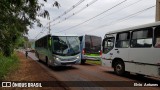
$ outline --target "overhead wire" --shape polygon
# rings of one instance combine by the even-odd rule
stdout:
[[[71,11],[78,6],[83,2],[86,0],[81,0],[79,1],[69,9],[67,10],[62,14],[55,18],[51,21],[50,21],[42,28],[41,32],[36,35],[35,39],[39,38],[37,37],[39,36],[41,36],[39,35],[45,31],[45,28],[47,28],[47,26],[50,22],[51,23],[65,15]]]
[[[60,15],[53,19],[50,23],[54,22],[55,21],[68,13],[78,6],[86,0],[81,0],[78,2],[70,8]]]
[[[116,13],[121,11],[122,10],[130,7],[136,4],[141,2],[142,1],[144,0],[139,0],[137,1],[136,1],[128,5],[124,6],[124,7],[119,9],[114,12],[108,14],[101,18],[97,19],[98,20],[102,19],[107,16],[109,16]]]
[[[104,14],[105,13],[109,11],[122,4],[128,0],[125,0],[121,2],[108,9],[107,9],[102,12],[98,14],[93,17],[92,17],[89,19],[83,22],[69,28],[56,32],[57,33],[63,32],[71,29],[81,25],[87,22],[88,22],[93,19],[99,16]]]
[[[121,22],[127,20],[133,17],[135,16],[133,15],[136,15],[148,10],[156,6],[152,6],[136,13],[132,14],[128,16],[117,20],[112,22],[109,24],[105,24],[98,27],[97,28],[97,29],[93,30],[93,29],[86,32],[94,31],[98,29],[101,28],[105,28],[103,27],[109,26],[115,23],[115,24],[119,22]],[[59,33],[60,32],[67,31],[68,30],[76,27],[89,21],[95,18],[104,13],[106,13],[104,12],[101,13],[83,22],[79,24],[64,30],[57,32]],[[111,9],[112,9],[118,6],[127,1],[128,0],[125,0],[120,3],[114,6],[109,9],[105,10],[107,12],[108,11]],[[133,5],[143,0],[138,0],[140,1],[136,1],[136,2],[129,5],[123,8],[121,8],[121,10],[128,7]],[[42,33],[44,32],[39,32]],[[113,13],[115,13],[114,11]],[[119,10],[120,10],[120,9],[119,8]],[[80,11],[80,10],[79,9],[79,11]],[[101,18],[100,17],[100,19],[101,19]],[[128,19],[127,19],[127,18],[128,18]]]
[[[92,1],[84,6],[84,7],[77,11],[66,17],[62,20],[56,23],[51,25],[51,27],[63,22],[75,15],[76,15],[87,8],[88,7],[90,6],[97,1],[99,0],[92,0]]]
[[[153,5],[155,6],[152,6],[137,12],[122,18],[111,22],[110,24],[105,24],[93,29],[85,31],[86,32],[96,31],[97,30],[101,28],[103,28],[108,26],[113,25],[120,22],[127,20],[136,16],[137,15],[149,10],[155,7],[157,5]],[[82,32],[78,34],[83,34],[84,32]]]

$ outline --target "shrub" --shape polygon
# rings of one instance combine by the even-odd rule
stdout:
[[[9,57],[5,57],[1,54],[3,53],[0,53],[0,80],[3,80],[9,72],[13,72],[12,71],[17,69],[18,68],[18,64],[19,62],[18,57],[14,54]]]

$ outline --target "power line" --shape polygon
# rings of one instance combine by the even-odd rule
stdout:
[[[138,3],[141,1],[142,1],[144,0],[140,0],[136,1],[128,5],[127,5],[124,7],[117,10],[116,11],[106,15],[103,17],[99,19],[96,20],[104,19],[103,18],[105,17],[113,14],[119,12],[124,9],[125,9]],[[80,26],[82,24],[79,24],[75,26],[76,27]],[[74,27],[73,27],[73,28],[74,28]]]
[[[99,19],[96,20],[98,20],[102,19],[107,16],[109,16],[113,14],[121,11],[122,10],[127,8],[140,2],[140,1],[144,1],[143,0],[139,0],[137,1],[136,1],[130,4],[125,6],[125,7],[119,9],[114,12],[110,13],[111,14],[106,15],[103,17]]]
[[[66,17],[62,20],[56,23],[51,25],[52,26],[54,26],[64,21],[65,21],[75,15],[86,9],[88,7],[97,1],[99,0],[92,0],[91,2],[87,4],[82,8],[76,12],[73,13],[67,17]]]
[[[129,19],[132,18],[137,15],[151,9],[155,7],[157,5],[153,5],[155,6],[152,6],[137,12],[127,16],[123,18],[119,19],[115,21],[113,21],[109,24],[105,24],[98,27],[97,28],[86,31],[85,32],[89,32],[98,30],[98,29],[102,28],[115,24]],[[83,34],[84,32],[81,33],[78,34]]]
[[[37,34],[35,38],[36,40],[40,34],[44,32],[46,27],[43,27],[43,28],[40,33]]]
[[[78,6],[86,0],[81,0],[78,2],[69,9],[67,10],[62,14],[55,18],[51,21],[46,24],[42,29],[40,33],[36,35],[35,39],[37,39],[38,36],[42,33],[43,33],[45,28],[48,28],[46,26],[51,23],[55,21],[68,13]]]
[[[53,19],[50,23],[54,22],[55,21],[68,13],[78,6],[86,0],[81,0],[78,2],[70,8],[64,12],[64,13]]]
[[[122,4],[128,0],[125,0],[121,2],[110,8],[104,11],[99,14],[98,14],[95,16],[81,23],[71,27],[64,30],[62,30],[58,32],[55,33],[57,33],[69,30],[70,29],[74,28],[83,24],[101,15],[109,11]]]

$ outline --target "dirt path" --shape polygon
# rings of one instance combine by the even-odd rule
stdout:
[[[17,54],[20,60],[20,66],[18,70],[13,73],[10,74],[6,79],[6,81],[59,81],[52,75],[51,75],[47,72],[40,66],[34,61],[29,58],[26,59],[26,58],[23,53],[18,52]],[[11,88],[10,89],[15,90],[19,89],[20,90],[24,89],[27,90],[25,89],[36,90],[45,90],[43,89],[48,90],[67,90],[65,89],[69,90],[67,89],[69,88],[63,87],[63,84],[59,84],[59,87],[53,87],[43,88],[45,87],[41,88]],[[5,90],[9,89],[9,88],[3,88],[1,89]]]

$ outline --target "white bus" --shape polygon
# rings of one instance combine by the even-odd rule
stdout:
[[[92,35],[81,35],[83,36],[79,36],[81,51],[81,57],[82,61],[81,59],[81,64],[83,64],[87,61],[85,60],[100,60],[101,59],[100,56],[101,52],[101,48],[102,38],[98,36]]]
[[[101,58],[103,67],[104,66],[108,66],[114,68],[114,72],[119,75],[125,74],[124,73],[125,71],[135,73],[142,76],[146,75],[149,76],[160,77],[160,22],[155,22],[157,23],[152,23],[135,27],[125,29],[117,31],[107,33],[104,38],[102,45],[102,58]]]
[[[81,60],[80,46],[79,37],[74,35],[47,35],[37,40],[35,43],[36,57],[37,55],[38,59],[44,61],[48,66],[52,65],[50,66],[63,66],[75,64],[79,64]]]

